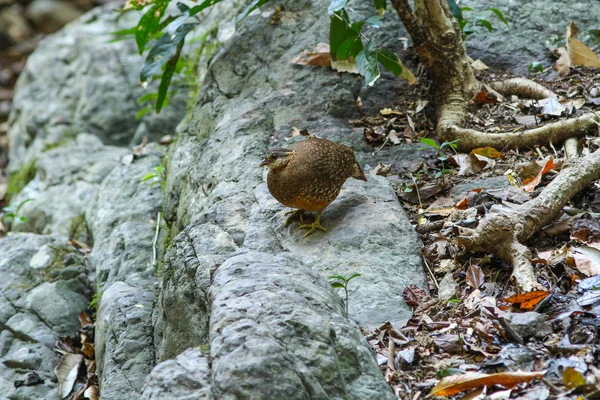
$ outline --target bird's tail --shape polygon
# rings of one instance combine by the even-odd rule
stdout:
[[[355,163],[353,167],[354,169],[353,174],[350,176],[353,178],[359,180],[367,181],[367,179],[362,169],[358,163]]]

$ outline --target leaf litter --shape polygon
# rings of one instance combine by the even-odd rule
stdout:
[[[546,289],[519,294],[510,279],[512,268],[493,254],[464,252],[455,240],[461,227],[472,227],[493,208],[510,214],[515,206],[531,200],[558,175],[567,157],[560,143],[528,149],[500,151],[483,147],[466,154],[435,140],[435,126],[423,101],[428,96],[417,87],[399,98],[398,103],[381,109],[378,114],[351,121],[355,129],[362,130],[365,143],[372,147],[373,165],[386,166],[386,174],[424,243],[422,253],[429,275],[428,289],[409,286],[404,291],[404,301],[413,308],[413,316],[404,324],[385,324],[364,334],[376,352],[381,371],[398,398],[415,400],[432,396],[499,399],[600,398],[600,274],[600,182],[576,195],[558,217],[527,242],[539,281]],[[562,77],[557,73],[549,86],[558,97],[550,100],[526,100],[515,96],[500,98],[485,85],[473,101],[466,126],[487,132],[520,131],[532,126],[540,126],[559,118],[569,118],[598,109],[600,102],[600,76],[591,68],[570,65],[569,72]],[[600,139],[590,137],[579,140],[578,147],[583,155],[600,148]],[[505,79],[486,70],[477,72],[482,81]],[[451,289],[441,298],[448,279],[452,281]]]

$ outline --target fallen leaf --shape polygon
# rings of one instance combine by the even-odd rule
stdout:
[[[473,288],[478,290],[485,281],[485,276],[482,270],[479,266],[475,264],[471,264],[467,270],[466,275],[466,282]]]
[[[398,116],[404,115],[404,113],[400,111],[393,110],[389,108],[385,108],[381,110],[380,109],[380,114],[384,116],[391,115],[400,115]]]
[[[533,126],[538,124],[539,120],[539,118],[534,115],[514,115],[513,117],[517,123],[518,123],[525,126]]]
[[[83,394],[84,398],[86,398],[92,400],[97,400],[100,398],[99,395],[99,389],[97,385],[92,385],[87,388]]]
[[[329,44],[325,43],[318,43],[315,50],[306,50],[296,57],[289,61],[293,64],[303,65],[316,66],[322,67],[331,66],[331,61],[330,48]]]
[[[471,67],[477,71],[483,71],[488,70],[488,67],[479,59],[478,59],[471,63]]]
[[[572,21],[567,28],[566,32],[567,46],[572,65],[593,67],[596,68],[600,68],[600,59],[589,47],[579,40],[579,36],[580,30]]]
[[[563,374],[563,382],[567,390],[571,390],[586,384],[586,381],[582,374],[576,370],[572,367],[566,367]]]
[[[473,97],[469,102],[469,104],[473,105],[474,104],[490,104],[497,103],[498,99],[494,96],[485,92],[481,91],[477,93],[473,96]]]
[[[54,370],[56,376],[59,384],[59,393],[62,398],[64,398],[69,395],[77,379],[79,369],[83,361],[83,354],[76,354],[68,353],[63,355],[59,363]]]
[[[403,295],[404,299],[407,304],[415,307],[421,304],[422,300],[429,298],[429,295],[422,289],[415,285],[409,285],[403,290]]]
[[[600,244],[596,243],[590,243],[589,245],[585,246],[578,247],[573,249],[573,256],[575,263],[576,268],[585,275],[590,276],[594,276],[600,274],[600,248],[599,250]]]
[[[533,310],[537,304],[547,297],[551,293],[544,290],[534,291],[526,293],[513,295],[512,297],[502,299],[502,301],[506,302],[517,308],[521,310]]]
[[[557,99],[553,97],[549,97],[547,101],[546,100],[541,112],[542,112],[543,115],[558,116],[557,117],[562,115],[562,114],[566,109],[566,107],[561,104]]]
[[[455,375],[444,378],[432,389],[431,394],[434,396],[441,396],[448,397],[464,391],[479,388],[484,386],[501,385],[507,389],[513,388],[521,383],[528,383],[535,379],[542,379],[546,371],[534,372],[529,372],[517,371],[515,372],[507,372],[492,374],[484,374],[473,372],[468,372],[462,375]]]
[[[535,188],[539,185],[544,174],[551,170],[555,168],[552,157],[548,160],[547,160],[543,167],[538,173],[538,174],[532,177],[526,179],[522,181],[521,187],[524,191],[528,193],[533,192]]]
[[[559,56],[558,60],[553,64],[553,69],[557,71],[561,76],[566,76],[570,72],[571,64],[571,60],[567,48],[561,47],[556,50],[556,52]]]
[[[471,151],[471,154],[474,154],[483,156],[487,158],[495,159],[498,158],[502,159],[505,157],[502,153],[491,147],[484,147],[482,148],[477,148]]]

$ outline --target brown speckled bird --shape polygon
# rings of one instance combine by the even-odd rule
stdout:
[[[317,229],[327,232],[320,224],[320,218],[323,211],[338,195],[344,182],[350,177],[364,181],[368,181],[361,168],[356,161],[353,151],[348,147],[328,140],[311,137],[288,148],[274,148],[269,150],[260,165],[270,167],[267,182],[270,193],[284,206],[298,209],[285,214],[290,215],[285,222],[285,227],[294,217],[299,216],[302,223],[299,229],[310,229],[303,237],[309,236]],[[304,224],[303,215],[305,211],[317,212],[316,220],[311,224]]]

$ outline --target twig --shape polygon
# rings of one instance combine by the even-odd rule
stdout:
[[[430,275],[437,290],[438,289],[439,291],[439,286],[435,277],[431,269],[430,268],[426,259],[423,255],[422,257],[428,272]]]
[[[155,234],[153,242],[153,255],[152,264],[153,268],[156,264],[157,258],[157,244],[160,228],[161,214],[160,210],[157,215]]]
[[[394,360],[395,356],[395,343],[390,334],[388,337],[388,357],[387,366],[390,370],[395,372]]]

